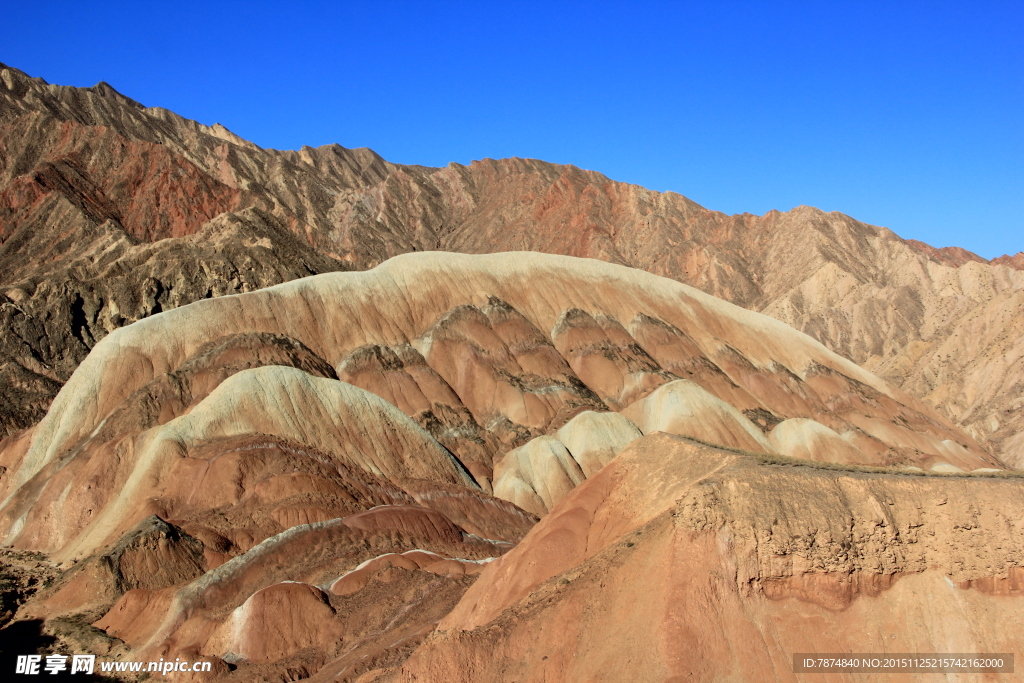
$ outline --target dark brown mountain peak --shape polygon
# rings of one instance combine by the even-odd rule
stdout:
[[[1024,250],[1012,256],[1007,254],[994,259],[991,263],[995,265],[1003,265],[1008,266],[1017,270],[1024,270]]]
[[[948,266],[958,267],[970,262],[984,263],[988,263],[987,260],[976,254],[960,247],[945,247],[937,248],[920,241],[913,239],[909,239],[905,241],[919,251],[940,262]]]
[[[101,81],[86,90],[104,97],[115,99],[126,105],[141,109],[145,108],[142,104],[122,94],[105,81]]]
[[[19,98],[24,96],[34,82],[35,83],[43,86],[48,85],[42,78],[33,78],[19,70],[0,63],[0,90],[6,90],[15,97]],[[3,98],[0,98],[0,111],[3,111]]]

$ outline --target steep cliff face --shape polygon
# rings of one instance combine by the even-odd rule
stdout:
[[[219,125],[207,127],[158,108],[146,108],[103,84],[87,89],[53,86],[0,64],[0,307],[5,334],[0,353],[0,372],[6,388],[0,400],[0,426],[6,433],[32,425],[91,346],[115,327],[193,300],[270,285],[312,273],[372,267],[399,253],[434,249],[474,253],[526,250],[590,257],[649,270],[783,320],[933,405],[1006,461],[1020,463],[1024,414],[1020,408],[1024,274],[1020,253],[988,263],[965,250],[933,248],[839,214],[803,207],[784,213],[728,216],[702,208],[678,194],[654,192],[573,167],[517,158],[435,168],[390,164],[372,152],[331,146],[283,152],[258,148]],[[221,223],[256,225],[251,236],[219,241],[207,223],[226,211]],[[115,294],[102,291],[112,271],[123,274]]]

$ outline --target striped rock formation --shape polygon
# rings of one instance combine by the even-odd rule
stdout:
[[[784,571],[745,545],[740,556],[697,543],[693,560],[712,574],[735,561],[770,599],[824,586],[825,600],[859,600],[860,585],[883,589],[904,573],[923,572],[937,559],[916,547],[862,562],[841,558],[841,530],[874,523],[874,502],[829,508],[837,486],[870,480],[871,494],[889,501],[904,484],[922,500],[953,495],[980,515],[972,549],[990,541],[1002,551],[953,579],[1002,587],[1020,552],[994,529],[1005,501],[1015,501],[1018,480],[980,446],[937,412],[773,318],[743,309],[667,278],[595,260],[529,253],[474,256],[436,252],[400,255],[368,271],[321,274],[261,290],[194,302],[116,329],[94,346],[37,425],[0,443],[0,534],[8,545],[49,553],[66,571],[22,609],[21,618],[86,618],[95,625],[93,649],[128,648],[137,658],[206,658],[215,678],[311,676],[324,680],[455,675],[442,664],[484,657],[483,650],[459,650],[457,632],[509,633],[493,666],[519,654],[520,635],[492,627],[541,585],[634,533],[698,491],[725,500],[709,487],[715,472],[735,474],[741,494],[729,505],[705,501],[698,514],[720,536],[760,539],[772,522],[746,500],[774,501],[791,524],[774,537],[793,566]],[[793,556],[814,534],[804,526],[824,515],[830,545],[808,560]],[[599,538],[576,542],[581,506],[604,506]],[[622,567],[626,573],[651,560],[673,565],[674,542],[650,546],[651,558]],[[824,502],[796,513],[783,508],[799,500]],[[586,594],[582,603],[605,609],[603,594]],[[580,671],[562,667],[550,675],[571,681]],[[618,597],[642,612],[646,603],[622,592]],[[500,680],[499,670],[472,663],[483,676]],[[952,551],[942,566],[955,566],[964,549]],[[666,567],[659,587],[679,579]]]

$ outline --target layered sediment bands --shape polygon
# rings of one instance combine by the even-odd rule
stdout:
[[[400,256],[370,271],[321,275],[238,296],[214,298],[155,315],[112,333],[98,343],[59,394],[47,416],[27,434],[3,442],[0,527],[8,543],[81,562],[31,608],[37,616],[89,613],[111,635],[159,656],[191,652],[229,662],[238,655],[250,666],[285,667],[307,646],[316,651],[308,670],[351,664],[350,657],[404,658],[380,643],[407,642],[407,653],[472,582],[463,560],[484,560],[504,553],[589,478],[595,477],[642,433],[668,430],[735,448],[845,462],[970,469],[997,465],[964,435],[912,400],[793,329],[661,277],[597,261],[533,254],[464,255],[429,253]],[[374,556],[433,551],[442,565],[375,567],[417,597],[410,622],[396,612],[394,624],[338,650],[308,634],[344,632],[338,599],[356,600],[365,614],[382,583],[359,574],[365,597],[326,594],[332,583]],[[273,662],[245,656],[273,631],[240,629],[292,593],[310,615]],[[274,589],[244,606],[255,595],[285,580],[320,587],[315,590]],[[139,537],[138,524],[159,525],[164,538]],[[167,565],[144,582],[140,567]],[[626,397],[635,399],[619,413],[607,411]]]
[[[839,214],[801,206],[787,212],[729,216],[708,210],[675,193],[657,193],[570,166],[520,159],[489,160],[431,168],[390,164],[369,150],[329,146],[284,152],[260,149],[219,125],[207,127],[158,108],[146,108],[105,84],[83,89],[55,86],[0,65],[0,284],[6,345],[0,348],[0,371],[21,379],[2,395],[0,423],[6,433],[32,425],[93,343],[114,328],[182,303],[345,267],[363,269],[410,251],[441,250],[474,253],[525,250],[590,257],[649,270],[782,320],[934,406],[1005,460],[1021,459],[1021,406],[1024,274],[1021,254],[989,262],[959,248],[937,249]],[[203,233],[203,224],[226,211],[237,216],[254,209],[296,238],[290,250],[262,251],[263,235],[230,241],[233,251],[222,257]],[[613,393],[644,387],[643,359],[625,355],[607,361],[623,375],[592,387],[603,400],[631,400]],[[100,285],[91,263],[117,261],[121,241],[152,257],[128,259],[114,297]],[[191,239],[189,250],[148,247],[183,238]],[[605,361],[585,353],[565,360],[587,366]],[[247,256],[259,266],[252,278]],[[118,311],[103,312],[112,298]],[[175,273],[188,273],[186,287]]]
[[[481,427],[454,390],[427,362],[421,354],[409,344],[402,344],[394,348],[377,345],[370,345],[353,350],[339,365],[339,378],[376,394],[398,407],[431,433],[440,443],[460,457],[481,484],[488,486],[489,470],[481,466],[500,446],[494,435]]]
[[[445,558],[434,553],[421,550],[412,550],[400,554],[389,553],[364,562],[355,569],[344,574],[331,584],[329,590],[332,594],[342,596],[356,593],[364,588],[378,570],[384,568],[397,567],[409,570],[423,569],[439,574],[479,574],[490,560],[482,561],[473,561]]]
[[[16,542],[76,557],[87,556],[119,536],[137,519],[157,510],[161,517],[176,519],[240,503],[246,488],[245,470],[255,465],[264,485],[253,487],[250,507],[277,497],[264,469],[246,457],[245,449],[224,448],[230,440],[257,434],[265,436],[273,448],[279,440],[299,444],[326,455],[324,465],[335,470],[335,480],[343,470],[357,470],[392,482],[407,479],[435,479],[443,483],[473,485],[472,479],[449,453],[404,414],[375,395],[335,380],[316,378],[297,369],[271,366],[241,372],[226,379],[186,414],[131,438],[87,443],[70,462],[43,468],[17,494],[5,512]],[[335,515],[312,504],[291,509],[278,503],[269,514],[284,528],[300,523],[315,510],[329,518]],[[327,480],[321,484],[334,506],[340,492]],[[239,519],[229,527],[233,534],[245,533]],[[301,488],[317,488],[316,481],[295,482]],[[62,520],[56,525],[45,521],[51,514]]]
[[[976,444],[911,399],[813,341],[764,316],[740,309],[680,284],[642,272],[592,261],[540,255],[508,254],[475,257],[435,253],[401,256],[369,272],[318,276],[257,292],[203,301],[124,327],[101,341],[64,388],[45,419],[34,430],[5,449],[5,498],[46,468],[61,468],[82,439],[106,448],[95,435],[131,396],[164,373],[189,374],[178,370],[211,341],[232,335],[285,335],[297,344],[289,361],[326,374],[310,353],[395,399],[392,387],[353,367],[352,354],[369,347],[414,347],[432,371],[419,370],[437,405],[446,405],[470,427],[470,441],[480,447],[466,450],[464,467],[480,481],[490,481],[494,458],[507,448],[557,429],[575,413],[594,408],[602,400],[541,331],[564,338],[565,322],[586,308],[617,329],[619,341],[610,346],[604,327],[573,326],[575,338],[564,353],[586,348],[602,349],[608,364],[589,364],[583,373],[593,384],[615,386],[623,379],[624,349],[643,362],[639,374],[670,389],[676,375],[659,366],[658,357],[679,358],[663,344],[646,351],[617,321],[664,320],[664,328],[684,331],[688,345],[700,349],[703,367],[715,367],[705,388],[694,385],[712,403],[740,396],[744,408],[755,406],[777,422],[794,417],[812,418],[840,433],[848,432],[874,464],[910,464],[928,468],[940,462],[966,469],[996,465]],[[335,441],[303,432],[321,427],[283,413],[281,438],[293,438],[295,430],[317,448],[334,448]],[[267,401],[259,410],[286,408],[267,387],[251,380],[252,397],[220,391],[228,402]],[[301,371],[287,376],[306,387],[348,386],[329,379],[319,384]],[[420,416],[428,403],[413,392],[411,375],[406,411]],[[409,376],[404,361],[400,370],[392,362],[390,375]],[[756,432],[744,416],[735,414],[733,420]],[[420,436],[444,451],[422,428]],[[337,418],[324,416],[324,424],[337,425]],[[486,429],[491,438],[472,439]],[[732,384],[717,398],[726,378]],[[184,421],[198,419],[195,407]],[[261,431],[255,421],[244,428]],[[275,383],[286,375],[276,370]]]
[[[791,667],[792,652],[847,652],[1016,651],[1022,644],[1020,633],[1002,627],[1020,610],[1021,593],[1012,588],[1024,560],[1018,509],[1024,501],[1024,484],[1019,477],[986,478],[975,475],[899,475],[776,464],[666,435],[652,435],[633,442],[617,458],[560,502],[512,552],[489,564],[460,602],[402,668],[381,673],[385,680],[668,680],[691,677],[703,680],[796,680]],[[1005,587],[1000,592],[975,589],[991,584]]]
[[[281,659],[308,647],[318,646],[321,666],[327,653],[340,652],[364,635],[345,622],[367,618],[374,599],[379,599],[391,580],[407,580],[435,592],[420,610],[438,610],[437,597],[453,602],[469,584],[463,565],[477,566],[473,559],[489,558],[503,549],[464,534],[437,533],[436,524],[424,526],[423,518],[431,519],[431,511],[406,505],[369,529],[356,516],[294,527],[267,540],[189,583],[160,590],[135,590],[125,593],[97,625],[147,656],[203,655],[224,659],[243,659],[257,663]],[[400,614],[380,614],[376,626],[386,626],[369,636],[394,637],[393,626],[387,627],[386,618],[406,616]],[[375,558],[391,558],[396,552],[413,560],[411,568],[404,569],[401,562],[378,561],[371,571],[365,571]],[[361,585],[333,592],[330,587],[360,571]],[[414,599],[405,605],[418,629],[433,623],[419,621]],[[459,569],[440,566],[451,556],[467,558],[453,563]],[[405,571],[426,576],[407,577]],[[393,566],[403,571],[387,573]]]
[[[113,331],[95,344],[37,425],[0,443],[0,534],[15,547],[45,550],[69,569],[22,608],[22,618],[87,620],[141,659],[206,658],[225,680],[396,676],[411,652],[407,674],[446,679],[449,665],[479,656],[445,648],[451,633],[488,630],[545,586],[613,552],[641,553],[655,593],[674,605],[671,565],[691,567],[693,577],[726,576],[739,599],[781,605],[794,596],[824,610],[855,609],[870,591],[880,600],[942,559],[929,539],[945,533],[945,509],[965,521],[964,550],[949,551],[953,584],[989,586],[1017,556],[1019,544],[991,541],[995,512],[971,487],[1007,486],[1014,502],[1016,480],[821,470],[786,455],[828,461],[833,469],[852,462],[957,471],[1001,466],[973,441],[930,409],[786,325],[657,275],[589,259],[526,253],[475,256],[434,252],[400,255],[369,271],[320,274],[252,292],[206,299],[156,314]],[[646,588],[581,595],[572,610],[607,609],[611,618],[636,619]],[[486,680],[506,675],[486,667],[517,656],[520,641],[535,637],[511,629],[486,646],[498,655],[465,664]],[[924,506],[933,492],[958,505],[913,517],[874,502]],[[657,433],[666,431],[729,447],[722,451]],[[610,570],[597,582],[638,582]],[[659,523],[665,543],[644,546]],[[639,528],[644,541],[619,541]]]

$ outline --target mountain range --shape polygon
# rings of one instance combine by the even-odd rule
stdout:
[[[262,150],[219,125],[207,127],[158,108],[145,108],[104,83],[85,89],[49,85],[8,67],[0,67],[0,284],[6,297],[1,324],[10,334],[0,350],[0,371],[11,388],[0,400],[5,430],[24,428],[36,420],[94,343],[118,326],[200,298],[253,289],[313,273],[372,267],[397,254],[433,250],[479,253],[525,250],[601,259],[673,278],[736,304],[777,317],[934,406],[1008,463],[1024,458],[1022,395],[1024,252],[989,262],[961,248],[937,249],[842,215],[802,206],[787,212],[729,216],[706,209],[676,193],[658,193],[573,167],[517,158],[435,168],[389,164],[370,150],[329,146],[291,151]]]
[[[37,639],[110,657],[207,660],[215,680],[793,680],[792,652],[1014,652],[1022,643],[1011,624],[1024,586],[1020,517],[1024,444],[1024,253],[988,261],[963,249],[931,247],[845,216],[808,207],[756,216],[712,212],[676,193],[658,193],[569,166],[518,158],[434,168],[392,164],[369,150],[329,146],[291,151],[264,150],[217,125],[209,127],[131,100],[104,83],[90,88],[57,87],[0,64],[0,529],[8,571],[22,592],[0,605],[0,618]]]

